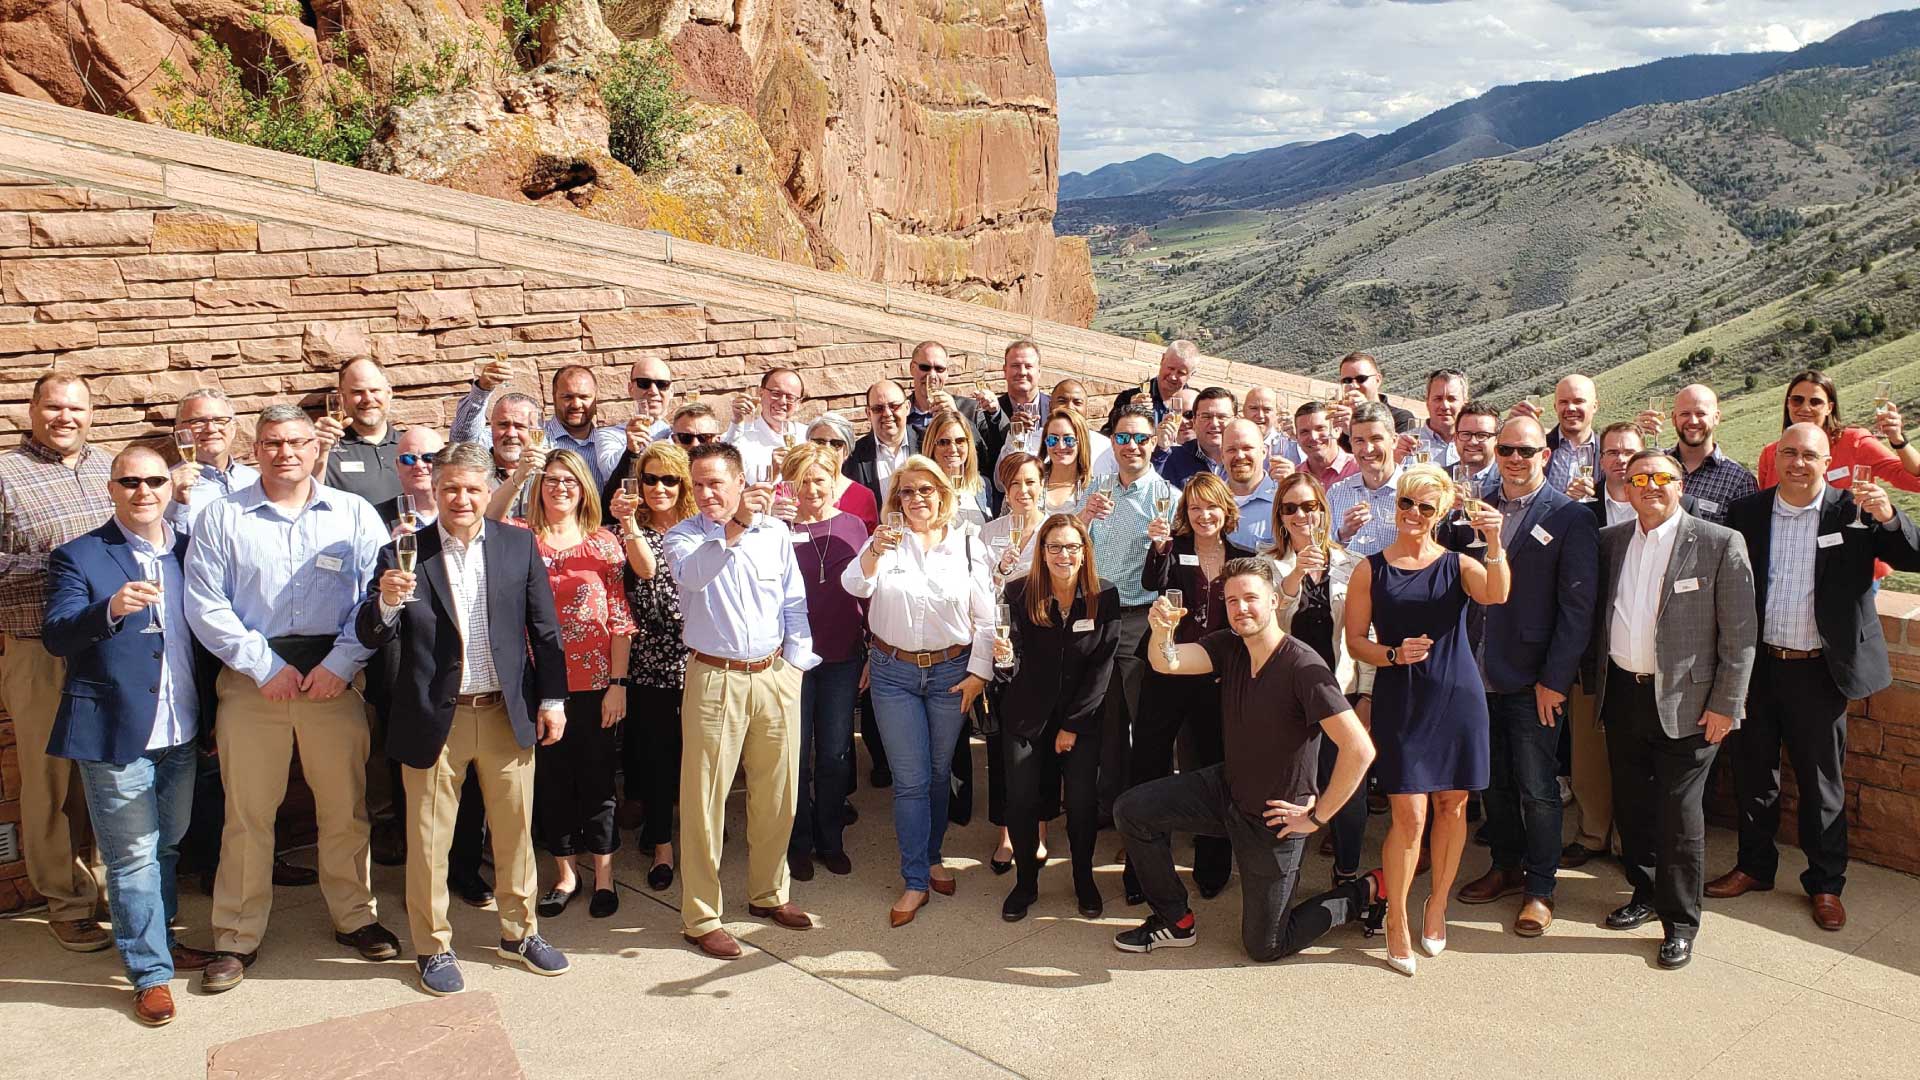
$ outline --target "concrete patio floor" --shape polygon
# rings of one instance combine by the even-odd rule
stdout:
[[[947,839],[960,893],[935,899],[908,928],[889,930],[884,912],[898,888],[887,794],[864,788],[854,796],[863,818],[847,834],[855,875],[796,884],[794,896],[822,925],[800,934],[745,918],[743,840],[728,845],[728,906],[747,955],[734,963],[711,962],[680,941],[676,891],[650,893],[642,859],[629,846],[617,860],[623,908],[612,920],[590,920],[583,899],[541,930],[575,962],[568,976],[543,980],[493,957],[494,914],[454,904],[453,925],[469,988],[495,994],[529,1078],[656,1077],[1144,1077],[1344,1075],[1458,1077],[1698,1078],[1806,1075],[1879,1078],[1920,1074],[1920,879],[1857,863],[1849,874],[1849,927],[1836,934],[1816,929],[1797,887],[1798,853],[1785,852],[1777,891],[1710,903],[1692,966],[1675,973],[1654,966],[1658,925],[1623,935],[1598,924],[1626,895],[1616,864],[1602,861],[1561,875],[1556,924],[1545,938],[1525,941],[1506,930],[1517,903],[1451,907],[1450,950],[1407,980],[1382,965],[1383,939],[1340,928],[1308,953],[1274,965],[1252,965],[1238,952],[1238,887],[1197,905],[1200,945],[1144,957],[1114,951],[1110,936],[1145,913],[1121,904],[1116,835],[1100,835],[1108,917],[1096,925],[1076,916],[1062,849],[1042,879],[1043,897],[1024,923],[1003,923],[998,906],[1011,882],[985,867],[993,837],[982,816]],[[181,1015],[170,1027],[148,1031],[131,1019],[126,981],[113,951],[81,956],[61,951],[34,913],[0,922],[0,1078],[140,1074],[174,1079],[203,1076],[207,1047],[244,1036],[425,1000],[409,960],[367,965],[335,946],[317,889],[280,889],[262,957],[234,992],[203,997],[185,977],[173,983]],[[383,922],[405,936],[401,870],[375,867]],[[182,900],[188,943],[206,945],[209,899],[190,890]],[[1717,829],[1710,839],[1712,873],[1730,865],[1734,837]],[[1305,887],[1324,887],[1328,861],[1309,857]],[[1463,875],[1476,875],[1488,863],[1485,848],[1468,848]],[[733,836],[744,837],[742,797],[734,795]],[[1373,851],[1385,819],[1371,819]]]

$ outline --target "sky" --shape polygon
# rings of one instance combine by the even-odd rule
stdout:
[[[1796,49],[1871,15],[1917,5],[1918,0],[1314,0],[1045,0],[1052,60],[1058,84],[1063,172],[1082,171],[1160,151],[1183,161],[1353,133],[1379,134],[1503,83],[1574,77],[1684,54]]]

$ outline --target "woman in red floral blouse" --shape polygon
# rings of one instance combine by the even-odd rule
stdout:
[[[588,914],[605,919],[618,910],[611,860],[621,841],[616,825],[615,772],[618,762],[617,727],[625,715],[630,643],[635,630],[623,587],[622,571],[626,558],[620,542],[602,525],[599,498],[585,461],[575,452],[561,449],[548,455],[526,521],[514,520],[534,531],[555,599],[568,672],[567,724],[560,742],[536,748],[534,827],[557,865],[553,887],[539,899],[538,913],[547,919],[561,914],[579,888],[574,860],[580,848],[592,857],[595,881]]]

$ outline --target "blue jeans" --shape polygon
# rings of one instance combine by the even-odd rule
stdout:
[[[1564,711],[1553,728],[1540,724],[1532,687],[1522,691],[1489,694],[1490,734],[1490,776],[1484,799],[1494,867],[1525,869],[1527,896],[1552,898],[1561,848],[1563,811],[1557,779],[1560,726],[1567,722]]]
[[[148,752],[125,766],[89,761],[77,762],[91,819],[105,866],[114,940],[136,992],[167,983],[174,975],[168,926],[178,909],[175,876],[179,844],[191,817],[198,752],[192,743]]]
[[[796,812],[789,847],[789,857],[800,858],[816,852],[822,855],[843,854],[843,809],[853,781],[853,719],[862,659],[857,656],[845,661],[825,661],[803,674],[800,702],[801,727]]]
[[[929,888],[929,868],[940,861],[949,808],[952,758],[965,720],[960,695],[950,691],[968,676],[968,653],[923,669],[875,649],[869,655],[870,687],[878,723],[893,775],[893,816],[901,859],[901,872],[907,889],[924,891]]]

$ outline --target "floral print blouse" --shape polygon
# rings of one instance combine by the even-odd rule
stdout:
[[[626,576],[627,601],[636,624],[632,647],[629,673],[634,685],[679,691],[683,685],[687,652],[681,640],[683,623],[676,584],[666,557],[663,534],[648,526],[642,526],[639,534],[651,550],[657,568],[652,580],[643,580],[629,570]]]
[[[537,536],[538,550],[545,564],[556,605],[562,646],[565,650],[569,692],[603,690],[609,685],[613,638],[634,635],[636,628],[622,584],[626,558],[621,545],[612,532],[600,528],[569,549],[552,548],[545,537]]]

